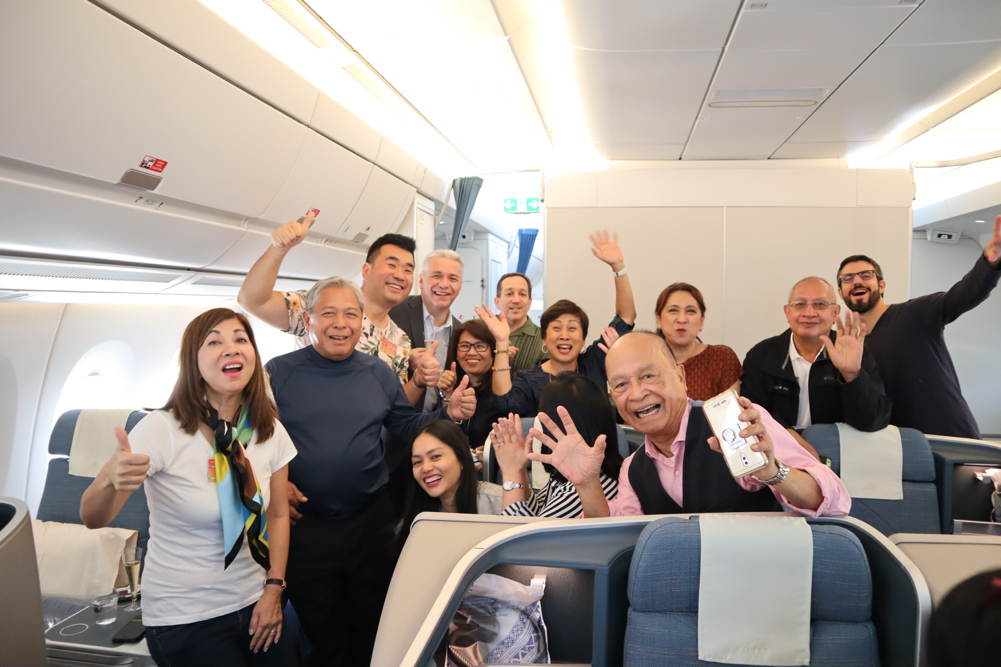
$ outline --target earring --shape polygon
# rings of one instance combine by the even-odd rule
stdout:
[[[543,343],[542,348],[543,353],[548,354],[548,350],[545,344],[544,345]]]

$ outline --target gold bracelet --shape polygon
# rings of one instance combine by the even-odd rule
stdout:
[[[508,354],[508,349],[502,349],[504,350],[496,349],[494,351],[495,354]]]

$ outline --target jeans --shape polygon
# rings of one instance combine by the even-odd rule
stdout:
[[[147,646],[158,667],[253,667],[287,666],[292,667],[302,664],[296,640],[297,632],[288,632],[283,618],[282,636],[279,643],[271,645],[266,653],[261,649],[255,654],[250,651],[249,626],[255,605],[251,604],[243,609],[207,620],[178,625],[147,627],[146,634]]]

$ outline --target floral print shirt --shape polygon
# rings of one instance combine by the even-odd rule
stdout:
[[[362,353],[377,357],[385,361],[400,378],[401,383],[406,383],[411,343],[409,337],[390,318],[388,326],[384,329],[380,329],[363,314],[361,326],[361,335],[355,349]],[[289,325],[286,332],[296,336],[296,350],[309,344],[306,335],[307,329],[304,317],[306,289],[283,293],[289,317]]]

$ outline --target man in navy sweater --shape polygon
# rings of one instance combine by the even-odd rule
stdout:
[[[365,300],[356,284],[342,278],[329,278],[314,285],[305,298],[305,317],[311,346],[273,359],[266,365],[281,418],[299,453],[289,470],[290,516],[296,521],[291,531],[287,573],[289,595],[313,648],[309,664],[369,665],[383,603],[396,562],[392,543],[395,518],[386,491],[389,474],[382,428],[396,437],[397,446],[408,447],[421,424],[436,419],[468,419],[475,412],[475,393],[463,383],[448,407],[425,414],[414,409],[393,370],[383,360],[357,351]]]
[[[997,216],[993,233],[972,270],[947,291],[915,298],[900,304],[889,305],[882,298],[886,283],[879,265],[866,255],[853,255],[842,261],[838,273],[841,295],[849,309],[859,313],[868,333],[864,346],[874,357],[892,405],[891,423],[899,427],[911,427],[928,434],[980,439],[978,424],[962,394],[957,374],[944,339],[944,327],[988,298],[1001,277],[1001,216]]]

